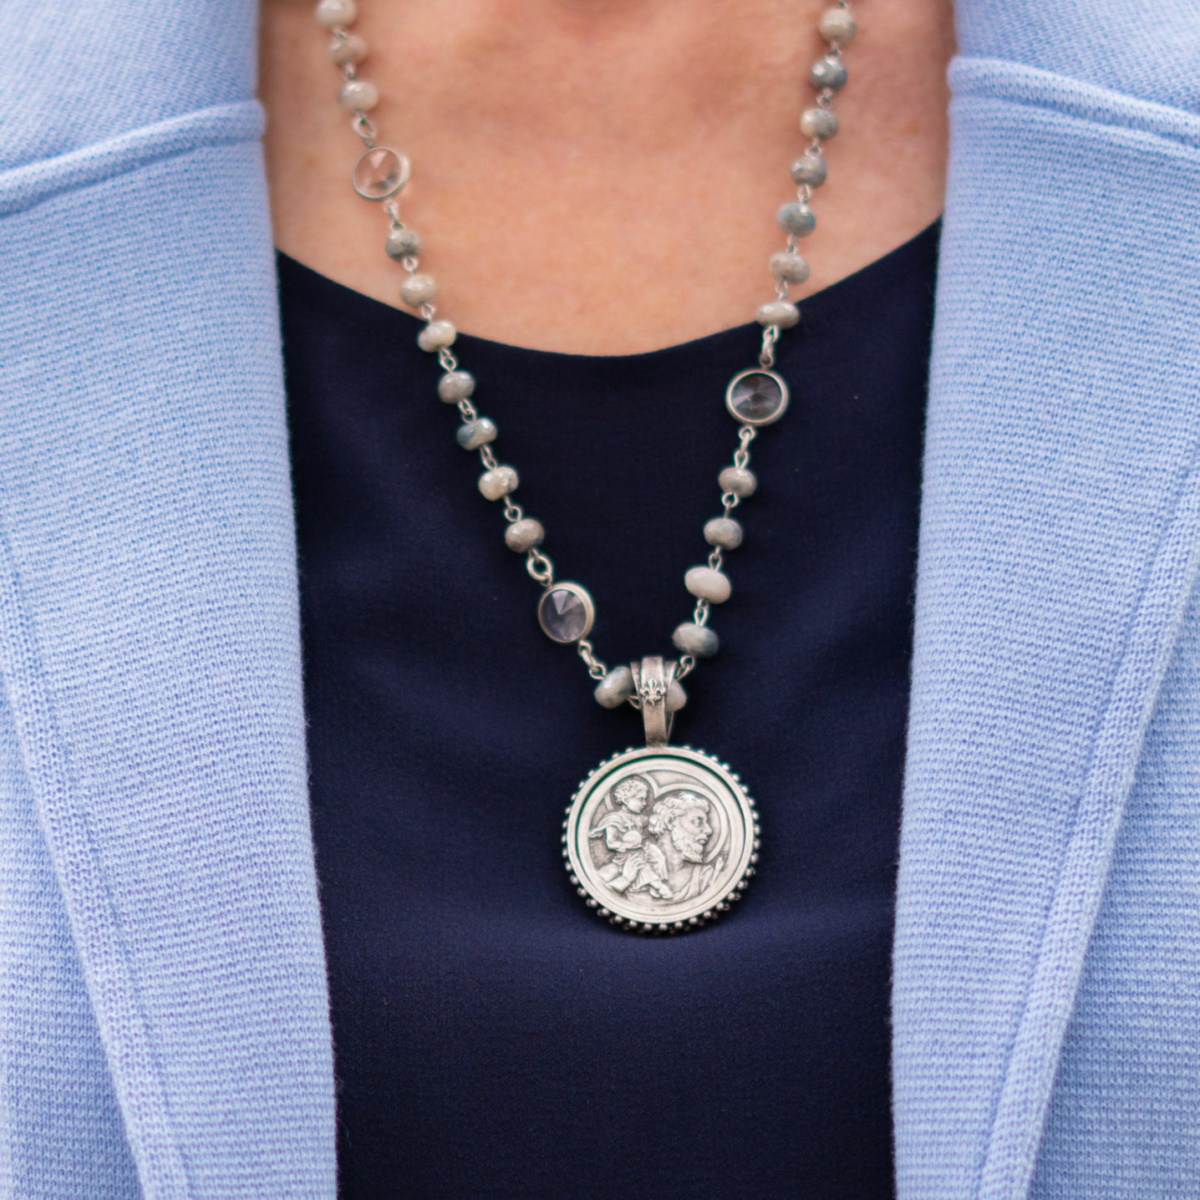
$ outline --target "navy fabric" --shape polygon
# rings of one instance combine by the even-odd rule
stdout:
[[[803,330],[784,335],[779,368],[793,388],[793,408],[753,446],[760,491],[741,508],[747,540],[728,560],[734,598],[713,612],[722,652],[694,674],[674,740],[706,749],[739,771],[759,804],[765,837],[760,871],[741,907],[711,929],[676,939],[644,939],[608,928],[575,897],[559,862],[562,807],[594,764],[641,739],[637,713],[600,709],[579,659],[540,634],[534,612],[538,589],[502,540],[502,514],[476,491],[477,461],[454,444],[455,411],[436,400],[437,363],[414,346],[419,322],[280,257],[281,300],[297,503],[314,830],[329,964],[338,1082],[340,1195],[352,1197],[892,1197],[888,992],[909,668],[920,466],[938,227],[805,303]],[[722,399],[727,379],[756,360],[760,330],[749,325],[647,355],[601,358],[542,353],[462,336],[455,351],[478,379],[477,406],[501,426],[497,455],[523,472],[518,500],[544,522],[559,577],[583,582],[597,599],[596,651],[611,664],[670,650],[670,630],[691,611],[681,575],[707,553],[699,529],[718,509],[715,478],[736,442]]]

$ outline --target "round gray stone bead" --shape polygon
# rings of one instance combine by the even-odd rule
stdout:
[[[704,536],[707,543],[725,550],[734,550],[741,545],[743,538],[743,528],[737,520],[730,517],[718,517],[710,520],[704,525]]]
[[[731,595],[731,583],[728,577],[722,572],[706,565],[690,567],[685,576],[685,587],[694,596],[714,604],[724,603]]]
[[[352,24],[357,16],[357,6],[355,0],[319,0],[316,6],[314,15],[319,25],[331,29]]]
[[[719,648],[719,638],[713,629],[691,622],[680,623],[672,635],[673,644],[680,652],[700,658],[709,658],[716,654]]]
[[[812,233],[816,225],[816,218],[811,208],[806,204],[796,201],[785,204],[778,209],[776,217],[777,223],[785,232],[802,237]]]
[[[352,112],[360,110],[368,111],[377,106],[380,97],[377,86],[368,80],[358,79],[353,79],[346,82],[341,89],[338,96],[338,103],[344,110]]]
[[[721,471],[718,478],[718,483],[722,493],[731,493],[741,498],[746,498],[753,494],[757,487],[757,479],[754,473],[747,468],[740,468],[736,466],[728,466]]]
[[[670,686],[666,701],[666,708],[668,712],[673,713],[678,711],[686,705],[688,700],[687,693],[680,683],[673,681]]]
[[[796,253],[784,251],[772,255],[769,264],[771,272],[776,278],[792,284],[802,283],[809,277],[810,269],[808,262],[804,257]]]
[[[800,118],[800,128],[805,137],[822,140],[832,139],[837,133],[839,128],[838,116],[832,110],[818,107],[804,109]]]
[[[545,531],[541,523],[534,518],[521,518],[509,525],[505,531],[505,543],[513,552],[524,553],[544,542]]]
[[[436,282],[431,276],[422,274],[414,274],[403,282],[400,288],[401,299],[408,306],[419,309],[423,304],[431,303],[436,299],[438,291]]]
[[[472,452],[493,441],[498,436],[498,429],[493,421],[485,416],[463,423],[456,432],[456,439],[461,447]]]
[[[428,323],[420,332],[417,339],[418,345],[421,349],[427,352],[435,352],[439,349],[453,344],[457,335],[456,328],[449,320],[435,320]]]
[[[797,306],[787,301],[771,301],[760,306],[755,317],[759,324],[765,327],[775,325],[782,329],[794,327],[800,321],[800,313]]]
[[[813,86],[818,89],[828,89],[835,92],[841,90],[846,84],[848,80],[848,72],[843,62],[837,57],[830,56],[820,59],[814,63],[810,71],[810,80]]]
[[[495,501],[516,490],[519,485],[519,477],[517,471],[510,466],[502,465],[484,472],[479,478],[478,485],[480,492],[486,499]]]
[[[816,153],[802,155],[791,164],[790,173],[793,181],[799,186],[820,187],[827,179],[827,165],[825,159]]]
[[[476,380],[470,372],[459,370],[454,370],[443,374],[437,383],[437,392],[440,399],[447,404],[457,403],[472,396],[476,386]]]
[[[857,23],[848,9],[839,6],[826,9],[818,20],[818,32],[823,39],[830,43],[836,42],[843,47],[848,46],[853,40],[857,32]]]
[[[423,240],[420,234],[409,228],[390,229],[385,247],[386,251],[391,258],[399,260],[408,257],[418,257],[423,250]]]
[[[609,672],[600,682],[594,691],[595,699],[603,708],[614,709],[622,705],[633,695],[635,686],[631,669],[627,666],[618,666]]]
[[[336,66],[357,65],[365,58],[368,52],[368,46],[364,39],[354,34],[348,34],[344,37],[336,39],[331,44],[328,51],[329,58]]]

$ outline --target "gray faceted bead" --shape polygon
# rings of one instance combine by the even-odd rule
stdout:
[[[524,553],[538,545],[544,541],[545,532],[541,523],[534,518],[522,518],[509,525],[505,532],[505,543],[513,552]]]
[[[673,681],[669,688],[665,707],[669,713],[677,712],[687,704],[688,699],[686,691],[679,682]]]
[[[680,623],[672,635],[673,644],[680,652],[702,658],[709,658],[716,654],[719,648],[719,639],[716,633],[708,627],[691,622]]]
[[[618,666],[609,672],[594,690],[594,697],[601,706],[610,709],[617,708],[632,696],[634,691],[634,679],[629,666]]]
[[[442,348],[452,345],[456,339],[457,331],[454,325],[448,320],[440,319],[431,321],[419,333],[417,339],[418,346],[423,350],[429,353],[433,353]]]
[[[438,293],[436,282],[430,275],[414,274],[402,283],[400,290],[401,299],[406,305],[418,309],[423,305],[435,301]]]
[[[848,80],[848,73],[844,63],[837,57],[826,57],[815,62],[810,71],[810,79],[814,87],[818,89],[828,89],[835,92],[841,90],[846,84]]]
[[[446,373],[440,378],[437,387],[438,396],[445,403],[457,403],[472,396],[475,390],[476,382],[472,374],[466,371],[454,370]]]
[[[484,472],[478,480],[478,486],[481,493],[486,499],[494,501],[516,490],[519,485],[519,476],[515,469],[506,465],[502,465]]]
[[[690,567],[685,574],[685,587],[694,596],[714,604],[724,603],[731,595],[731,583],[728,577],[722,572],[706,565]]]
[[[472,452],[493,441],[498,436],[498,430],[496,424],[488,418],[483,417],[463,423],[456,432],[456,439],[461,447]]]
[[[804,282],[809,277],[810,271],[809,264],[803,256],[795,253],[785,251],[772,254],[769,264],[772,273],[779,279],[792,284],[798,284]]]
[[[813,153],[803,155],[792,163],[790,170],[791,177],[797,186],[819,187],[827,180],[827,164],[822,156]]]
[[[755,475],[750,469],[733,466],[728,466],[721,471],[718,478],[718,483],[722,493],[731,493],[741,498],[746,498],[753,494],[757,486],[757,479]]]
[[[832,138],[838,133],[839,123],[837,115],[832,110],[818,107],[813,107],[803,111],[800,118],[800,129],[805,136],[814,139],[827,140]]]
[[[360,37],[354,34],[346,34],[345,36],[332,42],[328,51],[329,58],[337,66],[356,65],[364,59],[368,52],[367,43]]]
[[[847,8],[840,7],[831,7],[822,14],[818,23],[818,31],[823,39],[831,43],[836,42],[845,47],[852,42],[857,32],[857,23]]]
[[[357,6],[354,0],[319,0],[315,10],[315,18],[320,25],[326,28],[331,29],[352,24],[355,20],[357,15]]]
[[[423,238],[415,230],[407,228],[393,229],[389,232],[385,248],[389,256],[398,260],[407,257],[418,257],[423,249]]]
[[[799,202],[790,202],[780,207],[777,212],[777,224],[785,231],[791,234],[802,237],[811,234],[815,228],[816,218],[811,208],[806,204]]]
[[[765,327],[775,325],[782,329],[794,327],[800,321],[800,313],[797,306],[787,301],[771,301],[760,306],[756,314],[756,318],[759,324]]]
[[[718,517],[710,520],[704,525],[704,537],[709,544],[725,550],[734,550],[741,545],[743,538],[743,528],[738,520],[728,517]]]

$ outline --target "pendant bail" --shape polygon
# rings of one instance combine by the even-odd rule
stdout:
[[[671,687],[675,679],[677,663],[658,656],[649,656],[631,666],[644,723],[647,747],[662,747],[667,745],[673,721],[673,714],[668,709],[667,703]]]

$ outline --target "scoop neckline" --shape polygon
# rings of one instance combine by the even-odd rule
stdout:
[[[459,331],[455,344],[502,358],[512,356],[563,363],[574,360],[596,364],[633,364],[691,354],[702,348],[716,348],[727,340],[742,342],[752,331],[756,337],[761,326],[752,321],[681,342],[633,354],[600,355],[526,347]],[[940,216],[914,236],[879,257],[798,302],[802,313],[802,328],[807,318],[829,316],[849,294],[870,283],[883,284],[888,277],[906,272],[909,260],[927,251],[929,242],[938,240],[942,220]],[[398,325],[414,338],[424,325],[423,319],[337,281],[276,248],[277,270],[293,274],[309,287],[326,292],[330,302],[353,319],[381,326]]]

